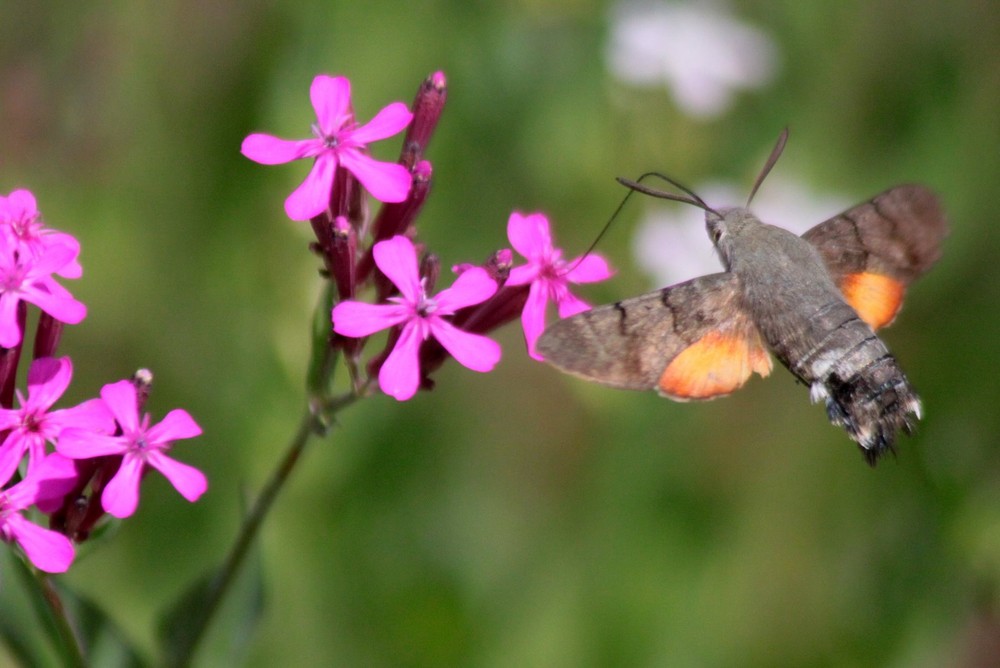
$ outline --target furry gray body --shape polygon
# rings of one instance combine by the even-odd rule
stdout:
[[[824,400],[830,421],[845,428],[862,449],[871,464],[885,451],[892,449],[898,429],[910,432],[921,411],[920,400],[885,344],[845,301],[814,245],[782,228],[762,223],[746,209],[735,208],[706,214],[706,225],[727,270],[740,279],[742,306],[749,313],[768,347],[784,366],[809,387],[812,401]]]

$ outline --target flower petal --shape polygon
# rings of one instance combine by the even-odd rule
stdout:
[[[412,242],[404,236],[397,235],[389,239],[375,244],[373,248],[373,255],[375,263],[382,272],[399,290],[405,301],[412,305],[418,304],[425,295],[419,276],[416,251]]]
[[[100,395],[126,435],[133,434],[139,430],[139,420],[136,388],[129,379],[113,383],[104,385],[100,391]]]
[[[50,278],[38,279],[30,285],[23,286],[20,295],[23,300],[33,304],[50,315],[57,320],[69,324],[77,324],[85,318],[87,313],[86,305],[72,297],[70,293]]]
[[[532,282],[537,279],[541,272],[541,265],[533,263],[528,264],[512,268],[505,285],[512,286],[518,286],[525,285]]]
[[[577,284],[597,282],[606,280],[615,274],[604,257],[592,252],[581,259],[577,258],[566,263],[570,268],[563,277],[567,280]]]
[[[40,358],[31,363],[28,375],[28,405],[32,407],[47,410],[59,399],[68,387],[72,377],[72,364],[69,357],[57,358]]]
[[[7,348],[12,348],[21,342],[22,335],[17,316],[17,305],[20,300],[17,294],[13,292],[4,292],[0,294],[0,346]]]
[[[450,287],[435,295],[434,300],[438,308],[437,313],[443,315],[449,315],[461,308],[484,302],[496,293],[498,286],[495,280],[489,276],[488,272],[480,267],[472,267],[461,273]]]
[[[76,406],[49,412],[47,421],[55,430],[55,435],[59,436],[59,431],[72,427],[108,435],[112,434],[116,427],[114,418],[104,401],[99,398],[93,398],[85,401]]]
[[[129,447],[129,439],[118,436],[112,436],[101,434],[85,428],[72,427],[64,429],[59,433],[56,444],[56,449],[59,454],[74,459],[87,459],[103,455],[121,454],[127,451]]]
[[[412,312],[407,306],[392,304],[374,305],[356,301],[344,301],[335,306],[332,313],[333,329],[339,335],[355,338],[363,337],[399,324],[411,317]]]
[[[102,506],[106,512],[118,518],[124,518],[133,514],[138,504],[139,492],[139,484],[144,463],[142,459],[134,455],[126,453],[119,469],[106,486],[101,497]]]
[[[501,358],[501,349],[500,345],[488,337],[464,331],[439,318],[434,318],[430,320],[432,334],[451,355],[462,365],[475,371],[482,372],[487,372],[492,370]]]
[[[591,307],[589,303],[575,296],[568,289],[564,289],[557,300],[558,313],[560,318],[566,318],[591,309]]]
[[[0,487],[10,480],[23,458],[25,449],[23,441],[17,433],[9,433],[0,446]]]
[[[74,462],[70,459],[57,453],[51,453],[42,460],[29,475],[29,479],[35,487],[34,502],[42,511],[47,513],[51,512],[60,506],[64,496],[74,488],[78,482],[79,475]]]
[[[20,425],[22,421],[22,411],[15,409],[8,409],[0,408],[0,432],[8,430]],[[0,477],[0,486],[1,488],[4,481]]]
[[[549,221],[542,213],[535,213],[524,215],[514,211],[509,218],[507,232],[509,240],[516,251],[530,261],[537,261],[547,258],[553,250]]]
[[[416,321],[410,321],[403,329],[393,349],[381,367],[379,374],[379,386],[384,393],[400,401],[409,400],[416,392],[419,385],[419,367],[418,352],[423,339],[420,333],[421,329]]]
[[[82,268],[77,258],[80,251],[80,245],[78,240],[73,235],[57,232],[45,233],[41,238],[46,248],[56,245],[61,245],[71,248],[72,259],[68,260],[64,265],[54,272],[58,275],[68,279],[79,279],[82,275]]]
[[[11,514],[6,517],[7,528],[24,551],[30,561],[40,570],[51,573],[59,573],[67,571],[75,556],[74,548],[70,540],[65,536],[53,530],[46,529],[36,525],[17,514]]]
[[[79,245],[54,243],[45,245],[41,251],[33,257],[27,275],[33,278],[40,276],[47,276],[60,270],[68,264],[74,261],[79,253]]]
[[[329,206],[332,186],[337,165],[337,157],[333,152],[327,151],[317,156],[312,168],[304,181],[287,198],[284,205],[286,213],[291,220],[300,221],[305,221],[326,211]]]
[[[363,145],[392,136],[405,129],[412,119],[413,115],[404,103],[396,102],[383,108],[370,121],[351,132],[350,139],[353,144]]]
[[[148,452],[147,457],[148,464],[161,472],[181,495],[187,500],[191,502],[197,501],[206,490],[208,485],[206,477],[200,470],[171,458],[160,452]]]
[[[202,434],[202,430],[189,413],[182,409],[173,409],[161,421],[146,430],[146,441],[151,444],[160,444],[172,442],[178,440],[196,437]]]
[[[318,75],[313,79],[310,89],[310,99],[317,117],[319,127],[325,136],[332,136],[338,133],[350,119],[353,114],[351,108],[351,91],[350,82],[346,77],[340,76]]]
[[[8,211],[12,218],[22,220],[36,217],[38,214],[37,200],[31,191],[24,189],[16,189],[7,196],[7,201]]]
[[[307,157],[318,155],[324,148],[322,140],[317,138],[301,140],[287,140],[261,133],[254,133],[245,138],[241,147],[241,153],[246,157],[258,163],[268,165],[281,164]]]
[[[46,446],[47,442],[44,436],[40,433],[29,431],[24,431],[22,435],[28,456],[28,464],[27,471],[29,476],[46,457]]]
[[[545,328],[545,320],[546,310],[549,294],[548,288],[544,281],[535,281],[530,285],[528,298],[522,311],[521,321],[529,356],[540,361],[545,360],[536,349],[536,343]]]
[[[383,202],[401,202],[407,199],[412,183],[412,176],[408,169],[400,164],[380,161],[376,160],[356,149],[346,149],[339,152],[339,157],[344,168],[348,169],[371,194],[376,199]]]

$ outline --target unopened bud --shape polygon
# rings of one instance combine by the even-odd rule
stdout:
[[[407,168],[412,168],[422,157],[440,118],[447,96],[447,81],[443,72],[437,71],[426,78],[420,86],[412,107],[414,116],[412,121],[407,129],[401,161]]]

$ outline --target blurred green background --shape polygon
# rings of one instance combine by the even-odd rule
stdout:
[[[378,396],[348,409],[330,438],[311,447],[263,530],[259,561],[265,580],[266,609],[255,630],[218,625],[199,664],[582,666],[970,665],[1000,634],[1000,285],[997,201],[1000,178],[1000,8],[990,1],[737,2],[731,12],[771,36],[780,64],[770,84],[738,95],[724,115],[704,120],[681,113],[666,87],[636,88],[613,78],[606,63],[612,6],[595,2],[250,2],[187,2],[0,3],[0,192],[30,187],[50,225],[80,238],[85,276],[68,287],[91,309],[83,324],[67,329],[61,351],[75,360],[74,402],[145,365],[157,375],[151,412],[185,406],[205,428],[204,437],[177,445],[175,456],[206,471],[211,487],[201,502],[188,505],[159,475],[147,478],[139,511],[106,542],[87,546],[64,581],[110,610],[126,635],[152,654],[156,616],[190,580],[218,562],[235,534],[244,496],[254,494],[283,451],[302,407],[309,323],[319,284],[307,226],[285,220],[281,202],[308,171],[305,163],[267,168],[241,158],[240,141],[253,130],[304,138],[313,119],[307,89],[315,73],[347,74],[361,121],[392,100],[410,101],[421,79],[438,68],[449,77],[448,105],[430,149],[436,183],[419,225],[421,238],[449,264],[480,259],[505,244],[510,210],[545,210],[568,254],[587,248],[624,193],[612,178],[659,168],[690,184],[719,177],[749,186],[781,127],[791,125],[791,141],[775,172],[861,200],[899,181],[923,181],[940,192],[953,225],[941,263],[910,291],[905,310],[885,337],[923,397],[926,415],[917,434],[874,471],[783,368],[723,401],[686,405],[585,384],[527,359],[516,323],[498,333],[505,356],[495,373],[480,376],[450,362],[436,376],[438,388],[403,404]],[[651,289],[631,255],[630,236],[645,204],[635,200],[600,246],[620,272],[614,280],[583,292],[593,302],[611,301]],[[224,654],[231,634],[249,634],[243,655]],[[376,157],[395,159],[399,139],[375,146]],[[0,597],[16,585],[1,573]]]

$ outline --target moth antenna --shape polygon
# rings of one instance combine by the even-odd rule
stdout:
[[[620,177],[615,178],[619,183],[627,187],[629,191],[622,200],[591,244],[568,271],[572,271],[577,265],[590,255],[609,230],[611,225],[620,213],[632,195],[637,192],[658,198],[671,200],[691,205],[706,211],[717,213],[702,200],[694,191],[675,180],[658,172],[648,172],[643,174],[635,181]],[[684,196],[648,187],[640,183],[643,180],[652,177],[658,178],[666,182],[684,193]]]
[[[787,125],[782,131],[771,153],[753,185],[745,206],[748,207],[762,183],[774,166],[783,151],[788,138],[789,132]]]
[[[578,259],[576,263],[567,271],[571,271],[577,267],[583,260],[591,254],[608,231],[610,227],[634,192],[634,190],[628,192],[616,208],[594,240],[582,255]]]
[[[655,177],[660,179],[689,195],[700,205],[705,205],[704,201],[694,191],[678,181],[659,172],[647,172],[639,177],[638,182],[640,182],[648,177]]]
[[[675,201],[691,205],[706,211],[714,211],[695,193],[689,188],[668,176],[655,172],[649,172],[640,176],[638,180],[634,181],[617,176],[617,181],[634,192],[639,192],[653,197]],[[680,195],[666,191],[656,189],[643,185],[641,181],[649,177],[655,177],[665,181],[686,194]]]

